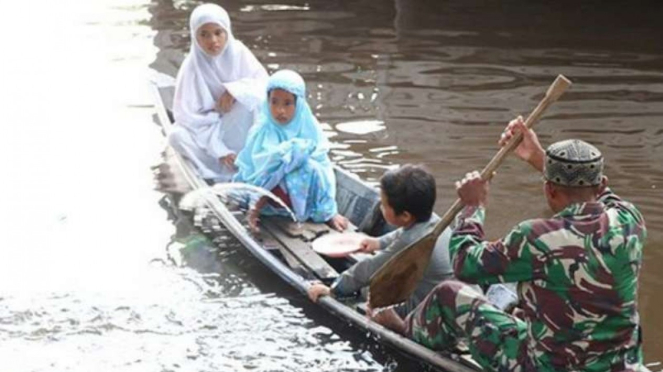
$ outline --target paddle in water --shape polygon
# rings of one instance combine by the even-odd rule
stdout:
[[[433,230],[401,251],[384,264],[371,278],[370,285],[370,307],[374,309],[384,307],[405,301],[413,291],[422,277],[430,261],[430,257],[438,237],[453,221],[457,213],[464,207],[458,198],[433,229]],[[559,74],[542,99],[526,120],[525,124],[529,129],[538,121],[548,107],[560,97],[571,84],[570,80]],[[481,172],[481,178],[487,180],[491,178],[506,156],[516,148],[522,139],[522,134],[518,133],[503,147],[497,153]]]

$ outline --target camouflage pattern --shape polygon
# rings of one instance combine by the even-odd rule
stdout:
[[[525,322],[496,308],[482,295],[469,285],[456,281],[446,281],[436,287],[406,320],[406,334],[414,340],[433,350],[441,350],[451,347],[460,339],[466,340],[473,358],[487,370],[500,371],[527,371],[536,370],[528,356],[526,346],[527,327]]]
[[[646,231],[643,217],[632,204],[623,201],[608,189],[601,196],[598,202],[571,205],[551,218],[530,220],[520,223],[502,240],[492,242],[484,241],[483,225],[485,214],[484,208],[465,208],[459,215],[459,220],[450,245],[450,253],[457,278],[466,282],[484,285],[496,283],[518,282],[519,319],[499,311],[478,294],[457,283],[439,285],[406,320],[408,334],[418,342],[437,350],[449,347],[459,338],[469,338],[472,355],[488,370],[587,371],[635,371],[643,360],[636,297]]]

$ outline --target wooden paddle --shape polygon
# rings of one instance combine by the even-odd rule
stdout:
[[[457,199],[434,228],[431,232],[414,242],[390,259],[370,278],[370,307],[375,308],[385,307],[405,301],[414,290],[423,276],[438,237],[453,221],[457,213],[461,211],[463,207],[461,200]],[[572,83],[565,77],[559,74],[547,91],[545,96],[526,120],[525,124],[529,129],[537,122],[547,108],[560,97]],[[518,133],[503,147],[497,153],[481,172],[482,179],[489,180],[508,154],[519,145],[522,139],[522,134]]]

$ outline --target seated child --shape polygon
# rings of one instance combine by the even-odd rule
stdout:
[[[240,153],[235,163],[239,170],[233,181],[255,185],[274,192],[292,209],[298,221],[325,222],[335,229],[344,230],[348,224],[347,219],[338,213],[336,202],[336,182],[332,164],[328,157],[329,143],[306,100],[304,79],[296,72],[288,70],[282,70],[273,74],[268,80],[267,89],[268,101],[264,104],[258,123],[251,131],[245,147]],[[284,208],[268,204],[264,196],[256,204],[250,213],[249,220],[252,229],[257,230],[258,217],[259,213],[287,215]]]
[[[343,272],[335,281],[330,288],[321,283],[312,284],[308,291],[309,298],[315,303],[321,295],[331,295],[338,297],[351,295],[369,284],[371,276],[394,255],[429,232],[440,219],[432,213],[436,197],[435,178],[421,166],[405,165],[397,169],[386,172],[380,179],[381,199],[381,210],[386,222],[399,228],[379,238],[366,238],[361,243],[361,252],[378,252],[374,256],[364,259]],[[450,265],[448,248],[451,230],[447,228],[439,238],[433,251],[430,262],[420,283],[404,305],[397,307],[396,311],[401,314],[406,314],[415,308],[434,287],[442,281],[452,277],[454,271]]]
[[[215,4],[204,4],[195,8],[190,17],[191,48],[178,73],[173,106],[173,111],[176,124],[168,138],[171,146],[195,165],[201,177],[216,182],[229,182],[235,172],[234,161],[238,152],[243,148],[250,128],[255,120],[255,113],[264,99],[264,88],[268,75],[261,64],[243,43],[233,38],[228,15],[224,9]]]

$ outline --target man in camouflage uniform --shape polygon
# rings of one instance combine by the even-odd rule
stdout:
[[[500,141],[503,146],[517,131],[525,135],[515,153],[543,173],[545,179],[544,192],[549,205],[556,214],[551,219],[534,219],[520,223],[502,239],[494,242],[485,241],[483,229],[488,183],[481,180],[477,171],[456,184],[459,196],[466,206],[460,214],[449,248],[457,279],[483,285],[518,282],[519,305],[515,316],[500,311],[466,284],[459,282],[445,282],[436,287],[418,307],[403,320],[390,310],[372,314],[375,320],[434,350],[441,350],[454,345],[458,338],[466,339],[474,359],[489,371],[637,371],[642,360],[641,340],[636,296],[646,230],[643,217],[633,205],[622,200],[607,187],[607,179],[602,175],[603,157],[594,146],[578,140],[556,142],[544,152],[535,134],[518,118],[510,123]]]

